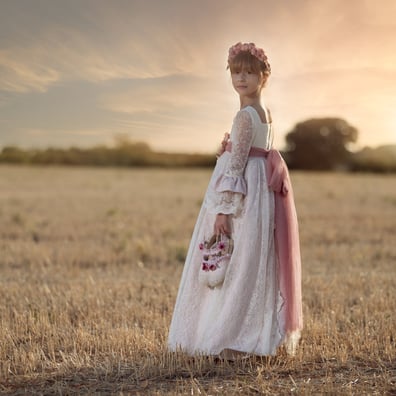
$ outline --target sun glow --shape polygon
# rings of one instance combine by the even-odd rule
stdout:
[[[134,140],[147,141],[157,150],[212,152],[223,135],[230,127],[240,101],[232,88],[229,73],[225,70],[229,47],[239,41],[254,42],[265,49],[273,71],[264,92],[264,102],[272,111],[276,133],[275,143],[281,149],[285,136],[296,123],[315,117],[341,117],[359,130],[358,146],[396,144],[395,90],[391,82],[396,81],[395,26],[392,18],[396,9],[396,1],[381,0],[381,7],[367,1],[356,7],[356,3],[334,0],[318,5],[311,2],[289,2],[287,6],[267,0],[251,0],[256,12],[235,24],[235,20],[247,9],[237,2],[203,0],[199,3],[177,0],[170,5],[157,1],[155,14],[147,1],[136,9],[135,1],[121,7],[117,2],[102,3],[93,9],[84,2],[76,2],[72,5],[44,0],[51,18],[45,18],[31,1],[22,7],[19,2],[2,2],[0,16],[2,31],[0,47],[0,148],[5,145],[30,146],[103,144],[117,133],[126,133]],[[212,26],[212,35],[206,35],[205,26]],[[2,20],[12,14],[12,24]],[[75,131],[88,131],[77,136]]]

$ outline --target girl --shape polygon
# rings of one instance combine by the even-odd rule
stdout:
[[[193,233],[182,276],[169,333],[168,346],[171,351],[181,350],[190,355],[203,354],[230,358],[240,353],[260,355],[274,355],[278,346],[285,342],[288,353],[294,354],[302,326],[300,257],[297,222],[291,186],[286,165],[278,152],[272,149],[272,121],[268,110],[260,101],[261,92],[271,72],[270,64],[263,50],[250,43],[238,43],[229,49],[228,66],[231,72],[232,84],[240,98],[240,110],[235,116],[229,139],[225,136]],[[234,244],[232,255],[228,263],[223,285],[211,288],[199,282],[199,274],[202,269],[202,253],[198,247],[212,233],[232,236]]]

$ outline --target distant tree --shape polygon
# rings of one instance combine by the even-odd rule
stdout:
[[[30,158],[29,157],[29,153],[25,150],[19,148],[15,146],[7,146],[2,149],[0,156],[0,162],[11,163],[28,163]]]
[[[355,171],[386,172],[396,172],[396,145],[384,145],[374,148],[366,147],[359,151],[354,154],[353,159],[353,164],[351,170]]]
[[[356,141],[358,136],[358,132],[356,128],[348,124],[345,120],[338,118],[319,118],[315,119],[310,119],[295,125],[294,129],[286,135],[287,149],[285,153],[286,159],[290,167],[295,169],[332,170],[340,168],[348,168],[352,158],[351,152],[348,149],[348,145]]]
[[[118,165],[135,166],[144,166],[149,164],[149,159],[152,152],[151,148],[147,143],[143,142],[139,142],[131,140],[127,134],[118,134],[114,136],[115,143],[115,147],[112,151],[115,157],[115,160]]]
[[[124,135],[117,135],[115,138],[115,143],[111,148],[103,145],[90,148],[80,148],[76,147],[64,148],[28,149],[23,149],[13,146],[7,146],[0,150],[0,163],[29,164],[52,165],[52,164],[63,165],[72,165],[79,166],[83,165],[96,166],[114,166],[179,167],[213,167],[215,163],[215,154],[164,153],[153,151],[147,143],[130,140],[128,136]]]

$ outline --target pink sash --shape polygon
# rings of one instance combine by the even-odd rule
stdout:
[[[287,166],[279,151],[271,149],[271,151],[256,147],[251,147],[249,154],[250,157],[261,157],[266,159],[265,163],[267,182],[270,189],[274,191],[275,201],[275,245],[279,268],[280,289],[284,302],[282,313],[284,321],[286,337],[292,337],[299,333],[303,326],[302,309],[301,278],[301,261],[297,215],[295,207],[294,198],[291,182]],[[226,151],[231,152],[232,145],[230,141],[226,147]]]

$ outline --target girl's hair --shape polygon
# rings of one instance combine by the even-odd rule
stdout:
[[[260,60],[255,56],[248,51],[241,51],[231,59],[229,61],[228,67],[232,73],[234,73],[243,70],[249,70],[256,74],[264,73],[262,74],[269,76],[271,72],[270,67],[268,62],[264,62]]]

